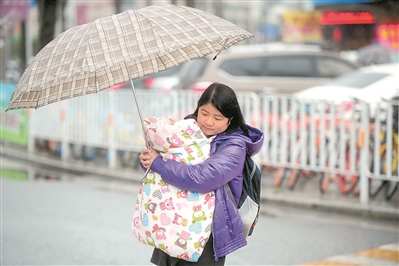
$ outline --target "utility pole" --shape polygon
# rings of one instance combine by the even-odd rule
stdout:
[[[39,16],[40,21],[39,42],[39,50],[40,50],[51,41],[54,39],[54,33],[56,18],[55,19],[56,13],[57,0],[38,0]]]
[[[221,18],[223,18],[223,2],[221,1],[215,1],[217,2],[213,2],[214,7],[215,11],[215,15]]]
[[[189,7],[195,8],[195,0],[186,0],[186,5]]]
[[[0,1],[1,10],[0,11],[0,22],[1,32],[0,47],[1,63],[0,76],[1,80],[5,81],[7,77],[7,73],[6,72],[7,68],[7,64],[10,59],[12,42],[11,41],[11,34],[10,25],[16,21],[22,22],[21,23],[23,30],[22,35],[22,39],[25,40],[26,37],[25,24],[24,24],[28,17],[28,10],[29,6],[27,1],[6,1],[2,0],[4,1]],[[25,50],[23,50],[23,54],[19,56],[22,62],[26,62],[26,59],[24,58]],[[25,42],[23,41],[19,43],[21,47],[25,47]],[[21,54],[22,50],[19,51]]]
[[[9,28],[7,24],[9,23],[8,18],[4,16],[4,17],[1,18],[0,23],[0,81],[6,81],[6,67],[8,55],[8,51],[7,50],[10,44],[9,42],[10,36],[9,38],[10,34]]]

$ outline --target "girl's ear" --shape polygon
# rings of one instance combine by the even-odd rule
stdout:
[[[229,126],[231,122],[232,121],[233,117],[229,119],[228,124]]]

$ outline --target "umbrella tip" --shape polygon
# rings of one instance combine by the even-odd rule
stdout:
[[[224,50],[227,43],[230,38],[226,38],[222,46],[222,47],[217,53],[213,59],[214,61],[220,53]]]

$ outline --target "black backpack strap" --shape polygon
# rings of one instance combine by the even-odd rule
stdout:
[[[225,143],[226,139],[222,139],[219,143],[216,144],[216,150]]]

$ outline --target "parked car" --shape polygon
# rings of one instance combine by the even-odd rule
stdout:
[[[324,85],[316,86],[310,88],[294,94],[295,98],[314,100],[349,101],[351,101],[353,97],[371,103],[381,102],[382,98],[389,99],[399,95],[399,66],[396,62],[392,64],[386,64],[374,65],[360,68],[352,73],[340,76]]]
[[[133,80],[134,86],[138,88],[148,89],[155,90],[161,92],[168,92],[172,90],[178,84],[179,80],[179,73],[183,65],[178,65],[178,66],[171,68],[167,70],[155,73],[138,79]]]
[[[204,57],[185,63],[180,72],[180,82],[175,88],[185,90],[183,89],[202,91],[212,82],[219,82],[224,83],[230,86],[236,91],[247,91],[260,92],[264,91],[288,94],[294,93],[316,85],[324,84],[333,78],[357,69],[357,65],[340,57],[335,53],[313,48],[307,49],[271,48],[258,46],[248,46],[235,49],[224,51],[213,61],[213,56]]]

